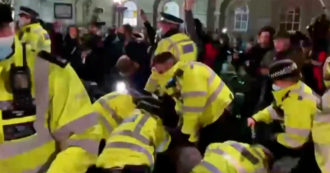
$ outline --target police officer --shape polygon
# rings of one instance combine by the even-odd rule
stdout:
[[[137,97],[131,94],[125,94],[116,92],[108,95],[100,99],[96,105],[98,112],[102,112],[104,117],[109,124],[108,126],[111,132],[107,139],[107,143],[102,153],[99,157],[96,166],[99,168],[103,168],[103,171],[109,173],[149,173],[154,165],[155,159],[154,157],[157,152],[162,152],[166,151],[171,141],[170,135],[165,128],[161,117],[169,116],[170,113],[168,107],[164,107],[157,99],[150,98],[146,99]],[[174,101],[171,106],[174,107]]]
[[[158,23],[162,36],[162,38],[159,42],[156,49],[154,54],[157,55],[166,52],[171,52],[177,60],[185,62],[193,61],[197,60],[197,49],[196,45],[189,37],[189,36],[183,33],[179,32],[179,28],[183,21],[183,20],[172,15],[162,12],[160,21]],[[161,80],[161,77],[154,69],[146,85],[145,90],[149,92],[154,92],[157,88],[159,80]]]
[[[185,63],[177,60],[169,51],[156,56],[153,60],[153,68],[166,79],[161,82],[160,91],[171,96],[176,100],[176,109],[181,118],[180,131],[187,136],[189,141],[193,143],[198,143],[202,153],[211,142],[222,142],[226,135],[230,136],[234,132],[225,128],[225,122],[229,114],[229,108],[233,99],[233,94],[227,86],[214,71],[202,63],[194,62]]]
[[[257,113],[248,119],[248,126],[253,127],[256,122],[263,122],[268,124],[274,121],[280,121],[284,127],[283,131],[274,135],[275,144],[267,147],[274,153],[276,158],[280,158],[281,154],[296,153],[291,151],[300,149],[300,151],[306,151],[309,145],[313,121],[317,111],[317,99],[313,94],[312,90],[300,80],[300,73],[296,63],[289,59],[284,59],[273,63],[270,67],[270,76],[273,81],[273,95],[275,100],[272,105]],[[312,157],[308,165],[311,166],[313,161]],[[301,166],[306,169],[306,165],[298,165]],[[303,159],[307,159],[305,156]],[[288,150],[293,149],[295,150]]]
[[[260,145],[251,145],[237,142],[233,141],[228,141],[223,143],[213,143],[208,146],[207,150],[203,159],[200,164],[194,167],[191,173],[242,173],[266,173],[270,172],[271,167],[273,158],[271,152],[266,148]]]
[[[101,128],[98,124],[98,118],[97,114],[93,113],[90,101],[81,82],[70,65],[66,65],[66,62],[56,58],[43,51],[37,55],[35,51],[31,51],[28,46],[23,45],[15,35],[13,26],[10,6],[6,5],[0,3],[0,105],[0,168],[1,172],[10,172],[21,173],[26,172],[33,173],[42,172],[55,173],[64,172],[81,173],[86,171],[89,166],[95,163],[98,151],[99,141],[101,138]]]
[[[51,42],[50,37],[46,30],[41,26],[38,20],[39,14],[35,11],[27,7],[22,6],[21,8],[20,6],[19,16],[19,20],[18,22],[20,29],[18,33],[20,41],[31,45],[32,49],[38,52],[42,50],[49,52],[51,52]]]

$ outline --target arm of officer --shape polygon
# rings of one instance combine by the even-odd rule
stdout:
[[[273,108],[272,109],[272,105],[269,106],[264,109],[260,111],[251,117],[257,122],[263,122],[268,124],[272,122],[273,120],[271,114],[271,112]]]
[[[42,33],[41,31],[41,35],[38,40],[38,47],[41,49],[39,50],[43,50],[50,53],[51,51],[51,42],[49,34],[48,35],[47,31],[43,31]]]
[[[99,145],[102,136],[101,132],[101,128],[98,122],[98,114],[93,113],[91,104],[88,96],[80,80],[75,73],[71,66],[67,65],[64,69],[57,66],[51,66],[50,71],[50,90],[51,100],[49,113],[50,115],[50,128],[54,137],[61,147],[61,152],[56,156],[47,173],[71,172],[69,173],[81,173],[86,171],[88,167],[95,163],[97,157]]]
[[[277,141],[283,145],[290,148],[298,148],[304,145],[309,139],[313,121],[313,117],[315,114],[317,109],[315,103],[311,101],[307,100],[303,100],[301,101],[299,100],[287,99],[286,102],[289,103],[290,100],[290,104],[285,104],[283,102],[283,107],[286,118],[285,121],[285,132],[277,135]]]

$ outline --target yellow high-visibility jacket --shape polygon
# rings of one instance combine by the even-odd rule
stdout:
[[[330,90],[329,90],[322,96],[321,101],[321,111],[319,111],[315,117],[313,124],[312,132],[312,136],[314,144],[315,150],[315,154],[316,160],[322,172],[323,173],[330,173],[330,135],[329,137],[330,131]]]
[[[172,91],[165,88],[166,85],[174,75],[177,70],[180,69],[184,72],[182,78],[179,79],[178,86],[180,89],[181,99],[176,99],[176,109],[182,116],[182,132],[185,134],[190,135],[189,141],[193,142],[197,142],[199,138],[198,134],[201,128],[203,128],[219,119],[219,118],[232,101],[234,97],[231,91],[216,73],[206,65],[201,63],[195,62],[184,63],[179,62],[168,71],[162,75],[162,80],[158,82],[160,86],[161,91],[170,95]]]
[[[135,110],[136,106],[133,101],[133,99],[131,95],[125,94],[121,94],[117,92],[113,92],[104,96],[98,100],[93,104],[94,111],[103,116],[101,118],[103,124],[104,130],[104,139],[108,139],[112,131],[120,125],[122,121],[132,115],[132,112]]]
[[[317,111],[317,98],[313,94],[311,89],[306,85],[300,81],[294,85],[279,91],[274,91],[273,94],[275,99],[275,103],[269,106],[263,110],[254,115],[253,117],[257,122],[261,122],[270,123],[274,120],[279,120],[284,122],[285,132],[277,134],[277,141],[281,144],[289,148],[298,148],[307,142],[310,138],[313,121]]]
[[[0,62],[0,150],[0,172],[9,173],[36,173],[40,172],[57,173],[62,173],[66,172],[75,173],[81,173],[86,171],[88,167],[96,162],[98,152],[99,142],[102,136],[102,130],[98,122],[98,115],[94,113],[88,96],[81,82],[74,71],[69,65],[64,68],[38,57],[34,51],[27,50],[27,64],[30,70],[32,86],[31,94],[35,101],[36,105],[36,115],[30,114],[14,117],[6,113],[14,111],[13,102],[13,95],[10,88],[10,73],[11,65],[23,66],[23,53],[21,44],[17,37],[15,39],[15,51],[13,55],[7,59]],[[10,130],[5,130],[11,127],[17,129],[16,131]]]
[[[185,34],[181,33],[178,33],[163,39],[158,43],[157,48],[155,51],[155,55],[157,55],[166,52],[170,52],[180,61],[184,63],[197,60],[197,53],[198,53],[196,44]],[[152,93],[156,91],[158,86],[162,84],[156,83],[161,81],[162,79],[162,75],[158,74],[155,70],[152,70],[152,73],[146,85],[145,90]]]
[[[166,151],[171,141],[169,133],[165,129],[160,119],[145,112],[139,110],[135,110],[130,117],[125,119],[111,134],[107,141],[106,147],[98,158],[96,166],[100,168],[104,168],[108,169],[113,168],[122,168],[126,165],[147,165],[151,168],[153,167],[155,158],[154,159],[155,152],[162,152]]]
[[[34,50],[37,52],[39,52],[43,50],[47,52],[51,52],[51,42],[50,37],[46,30],[39,24],[41,23],[34,23],[22,27],[18,33],[19,38],[23,44],[24,43],[28,44],[31,46],[32,50]]]
[[[214,143],[209,145],[207,149],[203,159],[200,164],[193,168],[192,173],[268,173],[269,171],[268,158],[265,153],[266,149],[261,146],[252,146],[248,144],[241,143],[233,141],[228,141],[224,143]]]

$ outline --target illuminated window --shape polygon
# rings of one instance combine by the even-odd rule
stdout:
[[[178,4],[178,3],[172,1],[170,2],[165,3],[164,8],[163,6],[163,10],[164,12],[180,18],[180,8]]]
[[[294,8],[296,9],[291,9],[289,10],[285,13],[281,14],[280,23],[280,28],[281,30],[285,30],[289,32],[291,32],[296,31],[300,29],[300,8]]]
[[[246,6],[242,6],[235,9],[235,16],[234,31],[243,32],[247,32],[248,28],[249,14],[249,10],[247,4]]]
[[[131,1],[128,1],[124,3],[124,7],[126,7],[126,10],[124,11],[123,18],[123,24],[130,24],[132,26],[137,26],[137,6],[135,2]]]

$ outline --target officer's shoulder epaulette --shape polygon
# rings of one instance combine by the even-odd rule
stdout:
[[[45,51],[42,51],[38,53],[38,57],[39,57],[48,61],[52,63],[56,64],[61,67],[63,68],[67,67],[66,66],[69,62],[69,61],[59,56],[55,56]]]

